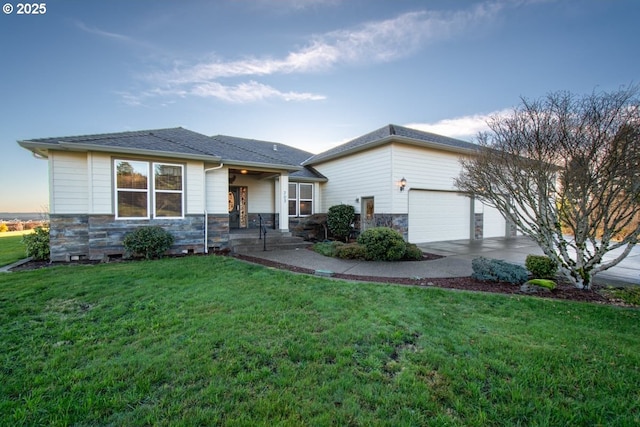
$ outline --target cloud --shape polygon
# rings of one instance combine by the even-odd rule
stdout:
[[[342,29],[312,36],[304,46],[281,57],[258,57],[248,56],[242,59],[228,60],[217,58],[208,61],[147,75],[147,79],[167,94],[173,93],[215,98],[224,101],[242,103],[274,98],[290,101],[311,101],[325,99],[325,95],[284,91],[256,82],[256,78],[279,75],[318,73],[339,67],[358,66],[390,62],[409,56],[427,44],[469,31],[475,25],[480,25],[492,19],[503,7],[505,3],[499,1],[482,3],[461,11],[418,11],[403,13],[389,19],[367,22],[348,29]],[[248,82],[225,83],[225,80],[251,78]],[[249,93],[251,89],[258,89],[256,94]],[[116,37],[118,34],[104,33]]]
[[[511,113],[513,110],[505,109],[486,114],[479,114],[448,119],[441,120],[434,123],[409,123],[404,126],[415,129],[469,141],[473,140],[479,132],[490,131],[487,122],[490,118],[497,116],[505,116]]]
[[[235,103],[242,103],[259,101],[271,98],[282,99],[288,101],[323,100],[325,96],[308,93],[288,92],[282,92],[270,86],[253,81],[232,86],[226,86],[216,82],[209,82],[196,85],[191,89],[191,94],[201,97],[212,97]]]

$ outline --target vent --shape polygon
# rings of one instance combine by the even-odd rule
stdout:
[[[277,144],[273,144],[273,151],[278,151],[278,147]]]

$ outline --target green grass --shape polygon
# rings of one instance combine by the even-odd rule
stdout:
[[[6,232],[0,233],[0,266],[8,265],[21,259],[26,258],[26,248],[24,244],[22,244],[22,236],[26,233],[21,231],[19,232]]]
[[[161,425],[299,426],[362,425],[400,426],[404,425],[465,426],[506,425],[637,425],[640,421],[640,310],[542,299],[338,281],[273,270],[222,257],[210,256],[88,266],[65,266],[0,275],[0,425]]]

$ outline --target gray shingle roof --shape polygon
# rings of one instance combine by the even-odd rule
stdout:
[[[282,144],[270,142],[219,135],[211,137],[179,127],[174,128],[87,135],[35,139],[19,141],[20,146],[44,154],[50,149],[91,150],[110,151],[120,153],[130,153],[151,154],[180,158],[194,158],[241,165],[270,167],[292,171],[291,177],[314,179],[321,179],[325,177],[309,168],[302,168],[301,163],[312,155],[312,153]]]
[[[478,147],[474,144],[464,141],[428,132],[421,131],[391,124],[354,139],[348,142],[318,154],[303,162],[304,165],[311,165],[319,163],[373,147],[390,141],[393,139],[402,140],[425,146],[439,147],[446,150],[457,151],[476,151]]]
[[[125,132],[75,136],[36,139],[19,141],[20,145],[26,148],[55,149],[88,149],[89,147],[103,151],[126,152],[138,151],[143,152],[180,155],[182,157],[211,157],[214,161],[220,157],[211,150],[209,137],[198,133],[181,128],[170,128],[168,129],[161,129]]]

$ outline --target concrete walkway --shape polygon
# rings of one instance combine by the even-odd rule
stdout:
[[[534,242],[527,237],[515,238],[490,238],[482,240],[460,240],[417,244],[425,252],[444,256],[444,258],[429,261],[377,262],[338,259],[324,256],[306,249],[259,252],[250,253],[252,256],[299,267],[342,274],[384,277],[435,278],[464,277],[472,275],[471,260],[480,257],[499,259],[524,266],[527,254],[542,255],[542,251]],[[629,256],[615,267],[598,274],[595,278],[596,283],[617,285],[624,284],[640,284],[640,247],[635,247]]]

